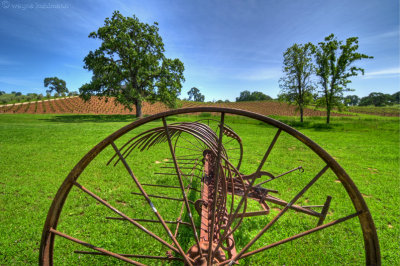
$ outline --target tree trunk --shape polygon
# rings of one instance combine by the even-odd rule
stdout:
[[[303,123],[303,107],[300,107],[300,113],[301,123]]]
[[[136,110],[136,117],[141,118],[142,116],[142,102],[140,100],[136,100],[135,104]]]
[[[327,106],[327,124],[331,123],[330,122],[330,111],[331,111],[329,106],[328,108]]]

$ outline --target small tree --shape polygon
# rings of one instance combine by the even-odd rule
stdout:
[[[66,82],[63,80],[56,77],[48,77],[44,79],[44,87],[48,87],[49,89],[45,91],[50,94],[54,91],[59,94],[68,92],[68,90],[66,86]]]
[[[205,96],[200,93],[200,90],[195,87],[192,87],[188,92],[188,96],[189,96],[188,100],[191,101],[200,102],[204,102],[205,98]]]
[[[332,34],[325,38],[325,41],[318,44],[315,55],[317,67],[316,69],[316,73],[319,78],[319,83],[322,88],[322,98],[319,104],[325,106],[327,110],[327,123],[330,123],[330,114],[333,107],[341,107],[342,103],[341,100],[345,91],[353,91],[346,86],[352,82],[348,79],[353,76],[357,76],[360,71],[364,75],[364,69],[351,65],[356,61],[363,59],[374,58],[358,52],[358,37],[354,37],[348,38],[344,44]]]
[[[296,105],[300,113],[300,119],[303,123],[303,111],[306,105],[307,105],[313,100],[312,93],[314,89],[311,79],[311,76],[314,72],[314,66],[312,62],[312,55],[314,51],[314,46],[310,43],[305,44],[294,44],[285,51],[284,55],[284,64],[283,71],[285,75],[280,81],[281,94],[280,94],[279,98]]]
[[[142,116],[142,101],[160,101],[165,103],[169,106],[174,107],[182,86],[184,66],[180,59],[169,59],[164,56],[164,45],[161,37],[158,33],[157,23],[150,25],[140,22],[136,16],[130,17],[124,17],[116,10],[112,17],[105,19],[105,24],[95,32],[90,33],[89,38],[98,39],[102,42],[98,49],[90,52],[84,59],[84,68],[93,72],[92,82],[83,85],[80,89],[81,97],[86,101],[93,95],[109,97],[116,97],[116,101],[122,104],[131,111],[133,103],[136,108],[136,113],[138,117]]]

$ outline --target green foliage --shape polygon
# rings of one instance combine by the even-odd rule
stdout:
[[[188,96],[189,96],[188,100],[191,101],[200,102],[204,102],[205,96],[200,93],[200,90],[195,87],[192,87],[188,92]]]
[[[304,107],[312,102],[313,98],[312,92],[314,88],[311,80],[311,76],[314,72],[314,66],[312,62],[312,55],[315,49],[314,45],[310,43],[303,44],[294,44],[285,51],[283,65],[284,63],[283,71],[285,75],[284,77],[280,79],[280,84],[281,92],[278,98],[285,101],[296,105],[300,113],[301,122],[303,122],[303,111]]]
[[[392,103],[395,104],[400,104],[400,91],[397,92],[392,95]]]
[[[76,91],[72,91],[68,93],[68,96],[77,96],[80,94]]]
[[[116,10],[112,17],[105,19],[105,24],[95,32],[90,33],[89,38],[98,39],[102,42],[100,47],[94,51],[90,51],[84,59],[84,68],[93,72],[92,82],[83,85],[80,89],[81,97],[87,101],[93,95],[108,97],[114,96],[119,103],[132,111],[132,104],[136,106],[137,116],[141,116],[142,100],[151,102],[160,101],[171,107],[175,106],[177,97],[180,93],[182,85],[184,66],[180,59],[169,59],[164,56],[164,45],[161,37],[158,32],[157,22],[152,25],[140,22],[136,16],[130,17],[124,17]]]
[[[359,104],[360,100],[360,98],[356,95],[349,95],[347,96],[343,99],[344,105],[349,106],[355,106]]]
[[[0,222],[0,265],[37,264],[41,234],[48,210],[57,190],[74,165],[96,144],[110,134],[132,122],[132,116],[62,115],[11,115],[5,114],[0,116]],[[335,117],[329,127],[323,125],[323,118],[314,116],[301,125],[296,117],[274,117],[282,121],[293,125],[319,144],[343,166],[364,196],[377,228],[381,249],[383,265],[399,265],[398,240],[400,235],[398,179],[399,153],[399,133],[398,118],[362,117]],[[105,216],[114,216],[112,212],[78,189],[73,188],[65,204],[58,230],[111,251],[140,254],[160,251],[160,246],[154,245],[154,240],[142,236],[138,230],[127,222],[106,220]],[[364,256],[353,250],[353,246],[363,246],[357,218],[322,231],[266,251],[240,263],[244,265],[294,265],[305,264],[334,265],[350,264],[357,265],[365,264]],[[114,206],[128,214],[137,217],[137,212],[151,212],[145,218],[156,219],[145,201],[130,194],[136,187],[123,165],[105,167],[105,163],[114,153],[111,148],[102,152],[101,160],[94,161],[91,168],[86,169],[78,182],[100,195]],[[307,168],[314,158],[304,150],[305,145],[298,145],[286,134],[281,134],[267,161],[266,169],[276,175],[301,164],[311,176],[295,172],[271,182],[271,188],[279,189],[280,193],[297,193],[297,182],[307,183],[321,168]],[[245,150],[245,164],[260,161],[277,129],[271,128],[229,115],[225,118],[246,144],[251,143],[252,150]],[[260,240],[261,245],[266,245],[314,227],[318,218],[312,219],[309,228],[306,215],[289,210]],[[55,257],[60,262],[54,264],[106,265],[123,263],[108,257],[73,254],[73,250],[91,250],[56,236]],[[307,205],[324,203],[324,195],[342,187],[328,172],[316,185],[295,204]],[[145,181],[158,177],[146,175],[160,159],[167,158],[156,148],[129,158],[128,163],[135,167],[134,174],[144,173]],[[235,240],[239,245],[258,233],[257,225],[265,225],[278,213],[272,208],[269,216],[244,218],[241,233]],[[349,198],[345,193],[343,199],[334,195],[328,219],[353,213],[354,207],[344,214],[333,204],[338,201],[349,202]],[[162,125],[160,121],[141,127],[117,144],[118,148],[134,134]],[[153,199],[161,214],[168,216],[163,207],[169,201]],[[194,121],[200,118],[194,117],[176,117],[178,121]],[[174,189],[152,190],[162,196]],[[149,164],[139,164],[141,157],[146,157]],[[326,183],[331,186],[325,190],[319,186]],[[304,202],[318,196],[318,201]],[[131,252],[136,247],[140,248],[140,253]],[[180,208],[171,209],[171,213],[179,212]],[[151,265],[158,263],[154,261],[143,261]],[[157,224],[149,229],[163,228]],[[257,168],[242,168],[248,172]],[[276,167],[287,164],[283,169]],[[178,237],[182,235],[180,226]],[[291,158],[292,153],[299,157]],[[249,204],[256,203],[249,199]],[[356,243],[350,242],[356,238]]]
[[[327,110],[327,124],[330,120],[330,113],[333,107],[341,108],[342,104],[343,92],[353,90],[347,87],[351,82],[349,78],[353,76],[357,76],[360,73],[364,74],[364,69],[357,67],[353,65],[354,62],[363,59],[374,58],[357,52],[358,48],[358,37],[349,37],[343,45],[343,41],[338,41],[334,34],[332,34],[325,38],[325,41],[318,43],[315,54],[316,64],[316,74],[319,79],[319,83],[321,87],[322,98],[317,102],[318,106],[324,106]]]
[[[260,101],[271,100],[273,99],[269,96],[261,92],[255,91],[251,93],[250,91],[246,90],[241,92],[240,91],[240,96],[236,98],[236,102],[247,101]]]
[[[5,104],[20,103],[24,102],[42,100],[43,98],[43,94],[32,93],[28,93],[25,95],[24,96],[21,92],[17,92],[13,91],[12,93],[5,93],[0,95],[0,104]],[[50,94],[49,97],[50,99]]]
[[[397,104],[399,103],[399,99],[400,91],[398,92],[393,94],[393,95],[381,93],[379,92],[373,92],[368,95],[368,96],[361,98],[360,103],[359,101],[359,106],[364,106],[373,105],[379,107],[389,105]]]
[[[68,90],[66,86],[66,82],[63,80],[56,77],[48,77],[44,79],[44,87],[48,87],[50,89],[46,90],[46,92],[51,94],[54,91],[59,94],[64,93],[68,93]]]

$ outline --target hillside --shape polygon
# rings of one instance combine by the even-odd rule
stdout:
[[[0,106],[0,113],[17,113],[40,114],[126,114],[135,114],[135,108],[131,111],[124,108],[124,106],[119,103],[115,104],[113,99],[106,101],[97,97],[92,97],[91,101],[85,102],[78,97],[68,97],[66,98],[26,103]],[[232,108],[241,109],[266,115],[275,115],[292,116],[297,115],[295,106],[291,106],[285,103],[273,102],[243,102],[221,103],[206,103],[181,101],[182,108],[201,106],[211,106]],[[143,114],[150,115],[168,110],[170,109],[163,104],[158,102],[153,104],[145,102],[143,105]],[[304,109],[304,116],[325,116],[325,112],[311,109]],[[333,113],[332,116],[343,116],[344,114]]]

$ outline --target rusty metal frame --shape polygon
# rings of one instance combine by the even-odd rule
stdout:
[[[359,218],[360,223],[363,234],[365,253],[365,264],[370,265],[381,265],[379,244],[375,226],[368,208],[360,192],[343,168],[322,148],[303,134],[283,123],[263,115],[236,109],[213,107],[196,107],[168,111],[138,120],[122,128],[109,136],[98,144],[85,155],[71,171],[59,189],[53,201],[47,216],[42,235],[39,258],[39,265],[53,265],[53,259],[54,239],[56,235],[60,236],[94,249],[102,255],[110,255],[136,265],[141,265],[141,263],[133,261],[126,256],[99,248],[57,231],[58,220],[64,204],[72,187],[76,186],[93,197],[97,200],[134,225],[182,256],[182,258],[170,257],[173,259],[184,260],[186,264],[190,265],[194,263],[194,259],[184,253],[176,239],[176,234],[172,235],[158,211],[154,211],[158,220],[154,220],[163,225],[174,244],[173,246],[147,229],[137,221],[128,217],[96,195],[79,184],[77,180],[82,172],[99,153],[108,146],[113,146],[118,156],[118,160],[122,161],[135,182],[148,202],[152,206],[150,198],[142,188],[124,160],[129,153],[129,149],[125,150],[126,154],[120,154],[122,147],[118,149],[114,143],[117,139],[132,130],[146,123],[160,119],[164,122],[163,130],[168,134],[162,138],[149,139],[154,143],[167,140],[171,148],[171,138],[169,131],[173,124],[167,125],[165,119],[170,116],[183,114],[205,112],[220,113],[222,117],[220,125],[224,125],[223,119],[226,114],[233,115],[238,115],[254,119],[268,124],[277,128],[277,133],[273,140],[255,174],[246,180],[246,189],[242,189],[244,206],[248,195],[253,195],[250,188],[258,187],[253,185],[255,181],[262,173],[261,169],[280,133],[285,132],[302,142],[312,150],[326,163],[326,167],[321,170],[308,185],[299,192],[289,203],[281,202],[284,209],[260,231],[257,237],[261,236],[269,228],[290,208],[297,208],[305,212],[314,212],[310,208],[293,205],[297,199],[328,169],[332,170],[345,188],[355,208],[355,213],[326,224],[322,224],[330,203],[329,197],[323,206],[317,226],[309,230],[288,238],[249,252],[248,250],[256,240],[252,240],[241,251],[225,261],[219,261],[219,265],[232,264],[238,260],[287,242],[334,225],[355,217]],[[208,251],[208,266],[212,263],[212,257],[216,255],[223,240],[227,240],[231,234],[231,230],[226,229],[217,246],[210,245]],[[217,156],[217,166],[221,160],[228,163],[224,157],[221,145],[222,135],[220,133],[218,147],[213,151]],[[230,164],[223,168],[215,167],[218,176],[218,171],[228,172],[238,170]],[[177,175],[181,175],[176,160],[191,160],[191,158],[175,157],[174,164]],[[230,220],[231,222],[236,218],[242,218],[238,207]],[[280,201],[269,195],[261,200]],[[188,208],[187,197],[182,206]],[[193,222],[188,224],[196,232]],[[181,183],[180,188],[185,196],[184,188]],[[172,149],[172,156],[175,156]],[[227,186],[222,189],[227,190]],[[236,189],[234,185],[231,186]]]

